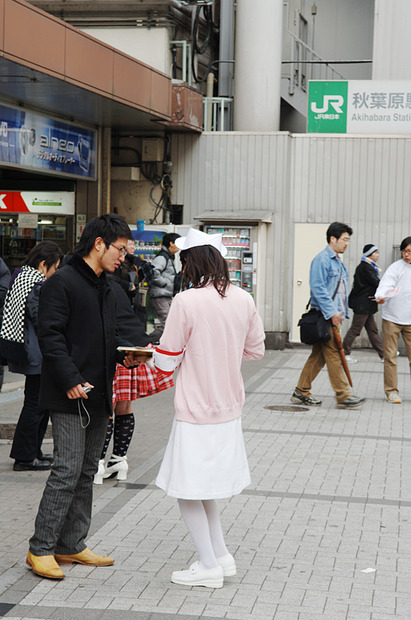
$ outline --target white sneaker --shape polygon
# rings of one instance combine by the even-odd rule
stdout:
[[[398,393],[399,392],[392,392],[387,395],[387,401],[394,404],[401,404],[401,399]]]
[[[223,569],[224,578],[225,577],[233,576],[237,574],[236,565],[234,558],[231,554],[227,554],[217,559],[217,562]]]
[[[180,585],[197,586],[201,586],[211,588],[222,588],[224,583],[224,575],[223,568],[220,566],[210,569],[199,569],[199,562],[195,562],[188,570],[178,571],[174,571],[172,574],[171,581],[176,584]]]
[[[348,356],[345,356],[347,362],[348,362],[352,364],[358,363],[357,362],[358,360],[354,358],[350,355],[346,355]]]

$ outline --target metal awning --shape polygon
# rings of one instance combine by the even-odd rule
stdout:
[[[156,126],[155,121],[171,122],[171,78],[157,70],[117,50],[22,0],[0,0],[0,99],[4,102],[39,111],[69,120],[95,126],[106,126],[125,130],[136,128],[152,131]]]
[[[272,223],[272,217],[273,213],[266,210],[246,210],[236,211],[210,210],[193,217],[195,220],[199,220],[203,222],[246,222],[254,224],[261,222],[268,223]]]

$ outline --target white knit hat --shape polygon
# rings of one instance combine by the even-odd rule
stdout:
[[[210,245],[217,249],[223,257],[227,255],[227,249],[222,242],[222,234],[220,233],[210,235],[196,229],[190,228],[186,237],[180,237],[175,240],[175,245],[181,250],[186,250],[194,247],[198,247],[206,245]]]

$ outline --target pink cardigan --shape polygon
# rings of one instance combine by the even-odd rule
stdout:
[[[222,298],[212,285],[197,289],[193,288],[178,294],[173,300],[162,337],[154,356],[155,367],[169,375],[180,364],[176,385],[175,402],[176,420],[200,424],[213,424],[226,422],[240,417],[245,397],[243,381],[241,373],[241,363],[243,359],[260,359],[264,354],[264,334],[263,325],[250,295],[232,284],[228,287],[226,297]]]

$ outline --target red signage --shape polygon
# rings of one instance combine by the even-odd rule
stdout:
[[[29,212],[29,209],[22,197],[20,192],[2,192],[0,189],[0,213],[11,212]]]

